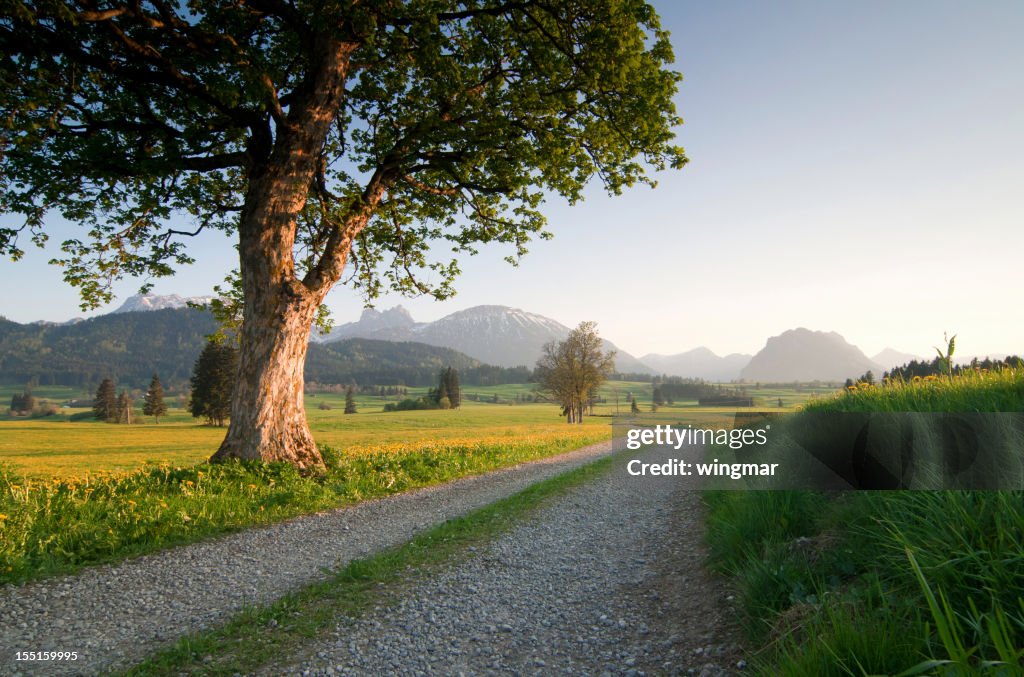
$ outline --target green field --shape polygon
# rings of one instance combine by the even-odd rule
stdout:
[[[183,410],[174,408],[156,425],[137,408],[139,424],[115,425],[88,420],[68,420],[72,415],[89,410],[68,408],[53,416],[38,418],[0,416],[0,463],[10,463],[19,474],[34,477],[71,477],[100,472],[124,473],[154,464],[191,465],[207,460],[224,436],[224,429],[203,425]],[[529,434],[556,434],[568,429],[556,404],[517,401],[516,396],[535,395],[535,384],[515,384],[496,386],[464,386],[463,406],[456,410],[382,412],[385,404],[401,398],[357,394],[357,415],[344,415],[344,395],[340,393],[314,393],[306,396],[307,417],[318,443],[340,450],[435,440],[511,437]],[[630,406],[625,397],[631,392],[637,399],[646,418],[650,416],[651,383],[610,381],[603,386],[593,415],[585,418],[584,426],[609,428],[610,416],[628,413]],[[750,389],[758,409],[770,411],[790,410],[829,389],[795,387]],[[655,417],[668,421],[704,419],[717,412],[730,417],[733,409],[699,408],[694,400],[660,407]],[[32,389],[37,399],[59,404],[74,399],[90,401],[92,394],[63,386],[42,386]],[[0,402],[6,403],[22,386],[0,386]],[[426,394],[425,388],[409,388],[408,397]],[[786,407],[780,410],[776,402],[781,396]],[[467,396],[478,396],[482,401],[473,401]],[[496,394],[499,402],[490,402]]]
[[[751,671],[758,675],[837,676],[869,674],[927,675],[1024,675],[1024,495],[1023,491],[903,491],[825,492],[801,491],[723,491],[707,493],[709,542],[714,566],[732,578],[755,652]],[[884,386],[860,387],[807,407],[808,411],[831,412],[977,412],[1024,411],[1024,371],[1008,369],[996,373],[975,372]]]

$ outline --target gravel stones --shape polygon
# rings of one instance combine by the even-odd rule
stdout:
[[[648,483],[642,492],[625,473],[610,473],[555,499],[530,520],[486,546],[467,552],[465,560],[413,580],[399,602],[358,619],[343,619],[329,636],[264,668],[261,674],[342,675],[506,674],[625,675],[672,674],[726,675],[734,673],[738,655],[722,604],[726,592],[703,572],[701,507],[698,494],[676,490],[671,482]]]
[[[129,666],[185,634],[222,623],[246,606],[267,604],[283,594],[327,577],[325,572],[408,539],[431,526],[513,494],[531,484],[612,452],[610,441],[559,456],[316,515],[310,515],[105,566],[92,567],[77,574],[23,585],[0,587],[0,674],[91,674]],[[78,661],[14,662],[15,651],[78,651]]]

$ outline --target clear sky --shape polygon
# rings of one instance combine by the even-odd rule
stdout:
[[[570,326],[584,320],[596,320],[601,334],[633,354],[681,352],[704,344],[719,354],[758,351],[767,337],[797,326],[837,331],[871,355],[885,347],[925,355],[950,331],[964,354],[1024,353],[1024,316],[1019,295],[1024,277],[1024,7],[1019,1],[973,3],[906,0],[899,2],[670,2],[655,2],[672,37],[683,82],[676,102],[685,122],[678,135],[692,161],[683,171],[663,174],[656,190],[641,187],[614,199],[593,190],[585,203],[572,209],[552,200],[548,213],[555,240],[536,243],[518,269],[502,262],[505,250],[491,247],[464,261],[458,296],[447,302],[384,298],[378,308],[403,303],[418,320],[431,320],[478,303],[508,305],[546,315]],[[76,291],[62,284],[59,270],[44,264],[55,253],[29,250],[21,263],[0,262],[0,313],[15,321],[63,320],[80,314]],[[216,234],[196,240],[197,264],[156,285],[154,293],[207,294],[233,264],[230,243]],[[338,324],[358,318],[362,303],[350,289],[339,287],[328,298]],[[112,309],[138,288],[136,282],[122,285]]]

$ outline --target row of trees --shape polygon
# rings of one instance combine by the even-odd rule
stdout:
[[[387,403],[384,408],[385,412],[412,410],[439,409],[452,409],[461,407],[462,395],[458,372],[453,367],[449,366],[440,371],[437,381],[437,386],[431,388],[425,396],[418,398],[407,398],[395,403]]]
[[[206,345],[195,364],[190,382],[191,386],[189,410],[195,418],[204,418],[212,425],[223,426],[230,417],[231,400],[237,369],[237,350],[230,342],[210,340]],[[93,404],[93,414],[96,419],[111,423],[132,423],[133,404],[126,389],[118,393],[112,378],[105,378],[98,386]],[[154,417],[155,423],[168,412],[163,385],[158,374],[153,374],[143,400],[143,415]]]
[[[957,375],[966,370],[988,370],[993,371],[1005,368],[1024,368],[1024,359],[1013,354],[1002,359],[992,359],[987,357],[982,360],[975,358],[966,364],[950,365],[944,357],[936,357],[930,361],[924,360],[914,360],[884,373],[883,379],[910,381],[915,377],[937,376],[950,374]],[[867,373],[858,380],[866,381]]]
[[[100,384],[97,390],[93,405],[94,417],[99,420],[111,423],[132,423],[132,416],[133,404],[127,390],[122,390],[118,395],[112,378],[105,378]],[[144,397],[143,414],[149,416],[153,416],[155,421],[159,424],[159,417],[165,415],[168,409],[164,397],[164,390],[158,374],[153,374],[150,384]]]
[[[37,405],[36,398],[32,393],[31,388],[27,388],[21,393],[17,393],[12,395],[10,407],[10,412],[15,415],[19,414],[32,413],[35,409]]]

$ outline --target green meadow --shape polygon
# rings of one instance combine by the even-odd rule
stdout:
[[[897,675],[1024,675],[1024,491],[844,491],[842,492],[780,491],[708,492],[708,539],[715,567],[732,579],[737,590],[751,644],[755,648],[754,672],[765,675],[826,676],[882,674]],[[924,411],[988,412],[1024,411],[1024,371],[1007,369],[997,373],[969,372],[962,376],[858,388],[808,405],[807,410],[823,412]]]
[[[213,465],[204,463],[223,437],[224,429],[205,425],[175,407],[157,424],[139,412],[131,426],[92,421],[89,408],[62,408],[70,400],[90,401],[89,394],[62,387],[34,387],[35,396],[59,407],[55,415],[37,418],[4,416],[0,423],[0,581],[17,582],[201,539],[206,537],[520,463],[609,439],[615,414],[629,411],[627,396],[636,398],[642,411],[650,412],[651,383],[615,381],[606,384],[592,413],[582,425],[568,426],[554,403],[536,402],[533,384],[464,388],[461,409],[384,412],[384,406],[398,398],[357,394],[357,414],[345,415],[343,393],[308,393],[306,400],[307,418],[328,464],[321,472],[303,476],[285,464],[240,463]],[[710,415],[732,416],[729,412],[697,407],[696,402],[677,402],[649,415],[701,420]],[[778,412],[778,390],[755,394],[755,404]],[[783,393],[791,404],[807,402],[815,392],[794,388]],[[6,399],[22,388],[8,385],[0,393]],[[408,396],[424,395],[427,389],[409,389]],[[172,393],[167,399],[172,406],[179,401]]]
[[[32,477],[74,477],[89,473],[123,473],[158,464],[191,465],[205,461],[214,452],[225,430],[205,425],[180,408],[172,408],[177,398],[169,396],[170,412],[157,423],[141,415],[141,404],[136,410],[138,422],[131,425],[104,424],[88,418],[88,408],[58,409],[58,414],[42,418],[9,417],[0,415],[0,463],[9,464],[20,474]],[[463,406],[456,410],[383,412],[384,405],[401,398],[356,394],[356,415],[344,415],[344,393],[311,393],[306,396],[307,417],[318,443],[335,449],[442,439],[506,436],[511,437],[531,433],[558,434],[567,428],[556,405],[523,401],[536,395],[534,383],[495,386],[463,387]],[[609,437],[610,416],[629,413],[628,395],[635,396],[646,419],[650,415],[651,383],[610,380],[602,387],[593,415],[585,418],[584,427],[604,430]],[[821,386],[750,387],[756,410],[787,411],[836,390]],[[717,412],[730,417],[733,409],[700,408],[695,401],[683,401],[660,407],[655,417],[666,420],[703,420]],[[58,405],[69,400],[91,401],[92,394],[64,386],[42,386],[32,389],[38,400]],[[0,403],[6,403],[22,386],[0,386]],[[408,397],[426,394],[425,388],[409,388]],[[778,399],[783,398],[784,409],[778,409]]]

